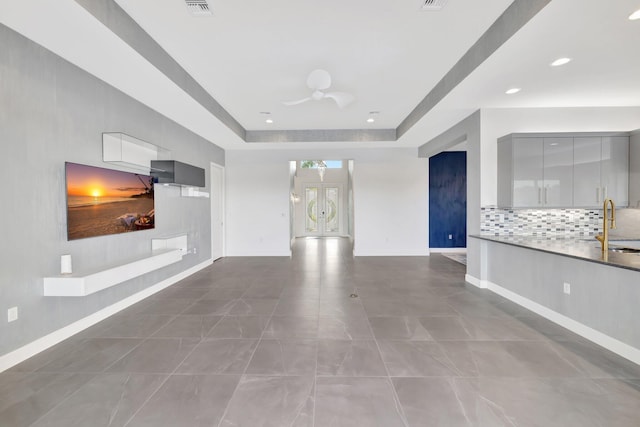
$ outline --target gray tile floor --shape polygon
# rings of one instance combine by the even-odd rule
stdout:
[[[346,239],[299,239],[292,258],[227,258],[0,375],[0,427],[31,426],[189,426],[316,426],[640,426],[640,368],[497,296],[464,285],[464,266],[443,256],[352,258]]]

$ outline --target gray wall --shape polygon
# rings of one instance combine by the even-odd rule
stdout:
[[[3,186],[3,199],[0,220],[4,242],[0,250],[0,355],[5,354],[165,279],[210,259],[210,201],[203,198],[182,198],[176,187],[158,187],[156,194],[156,228],[152,230],[72,241],[66,240],[66,216],[64,162],[68,161],[116,169],[123,169],[102,162],[101,132],[123,132],[170,150],[171,158],[205,168],[208,182],[210,161],[224,165],[224,151],[6,27],[0,25],[0,137],[4,160],[0,175]],[[169,236],[188,233],[190,248],[197,247],[197,255],[186,255],[181,262],[83,298],[43,297],[43,277],[59,274],[61,254],[71,253],[75,272],[97,270],[150,254],[151,238]],[[4,313],[12,306],[19,306],[19,320],[7,324]]]
[[[640,299],[640,288],[638,284],[638,272],[630,270],[514,246],[486,241],[481,241],[487,248],[487,275],[485,279],[565,316],[636,348],[640,348],[640,328],[637,327],[639,317],[637,303]],[[565,281],[571,285],[571,295],[566,295],[562,292]]]

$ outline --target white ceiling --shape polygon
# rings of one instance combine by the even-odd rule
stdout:
[[[600,107],[605,106],[640,106],[640,20],[631,21],[626,18],[634,11],[640,9],[640,0],[618,0],[605,2],[597,0],[553,0],[527,24],[465,80],[402,138],[402,142],[412,145],[420,145],[441,133],[478,108]],[[550,62],[561,57],[571,57],[573,62],[560,67],[549,67]],[[505,91],[512,87],[523,88],[516,95],[506,95]]]
[[[450,0],[445,8],[438,12],[421,11],[420,0],[277,0],[209,1],[214,14],[209,17],[194,17],[188,13],[184,0],[115,0],[121,7],[174,58],[233,116],[248,130],[266,129],[265,120],[260,111],[272,112],[273,129],[316,129],[395,128],[507,7],[512,0],[494,0],[487,2],[472,0]],[[295,106],[284,106],[280,101],[304,98],[311,93],[306,84],[307,75],[316,68],[326,69],[334,77],[331,90],[352,92],[358,100],[341,111],[331,99]],[[369,111],[381,111],[373,125],[366,123]]]
[[[420,12],[420,1],[362,0],[273,0],[269,2],[253,1],[210,0],[213,17],[190,17],[182,0],[116,0],[118,4],[203,86],[225,109],[248,130],[283,129],[337,129],[396,128],[402,121],[512,1],[450,0],[442,12]],[[590,106],[640,106],[640,21],[629,21],[626,16],[640,8],[639,0],[554,0],[397,141],[348,143],[350,147],[419,146],[479,108]],[[73,0],[31,0],[27,2],[0,2],[0,21],[225,149],[286,148],[291,144],[247,144]],[[306,75],[315,68],[325,68],[334,76],[332,90],[352,92],[358,100],[341,111],[329,99],[288,108],[280,102],[307,96]],[[547,65],[559,56],[569,56],[574,60],[564,67],[552,68]],[[303,147],[342,147],[345,143],[304,143]],[[371,110],[381,111],[373,126],[365,122]],[[275,124],[267,125],[259,111],[270,111]],[[522,92],[508,97],[504,92],[510,86],[522,87]]]

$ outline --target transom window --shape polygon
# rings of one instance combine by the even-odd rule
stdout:
[[[327,169],[341,169],[343,165],[342,160],[301,160],[301,168],[306,169],[317,169],[320,162],[324,162]]]

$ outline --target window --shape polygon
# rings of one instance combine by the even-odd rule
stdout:
[[[306,169],[317,169],[318,165],[321,161],[325,163],[327,169],[341,169],[343,164],[342,160],[301,160],[301,168]]]

